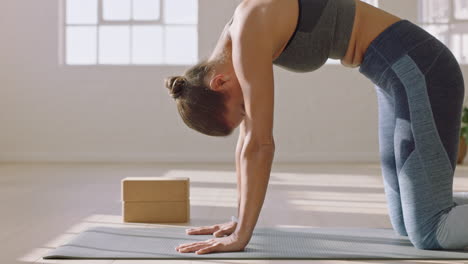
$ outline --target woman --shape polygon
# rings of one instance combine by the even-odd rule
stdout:
[[[308,72],[319,68],[329,58],[340,59],[344,66],[356,67],[376,85],[379,114],[379,147],[386,194],[392,226],[399,235],[408,236],[413,245],[420,249],[460,249],[468,246],[468,206],[465,198],[460,195],[453,196],[452,188],[457,152],[464,87],[463,77],[459,66],[452,54],[441,42],[416,25],[358,0],[303,0],[293,1],[271,0],[244,0],[236,9],[232,19],[226,26],[211,56],[206,60],[190,68],[184,75],[166,78],[166,86],[177,103],[180,115],[188,126],[204,134],[215,136],[227,136],[240,125],[240,133],[236,151],[236,162],[239,202],[238,221],[187,230],[188,234],[214,234],[215,238],[205,241],[180,245],[175,249],[181,252],[195,252],[199,254],[215,252],[244,250],[250,239],[258,218],[265,196],[275,149],[273,134],[273,107],[274,103],[273,64],[297,72]]]

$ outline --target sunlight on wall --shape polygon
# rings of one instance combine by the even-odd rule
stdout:
[[[388,211],[381,174],[368,175],[356,174],[310,173],[277,173],[273,172],[270,176],[269,187],[263,208],[274,208],[278,205],[267,200],[273,196],[284,197],[284,202],[287,207],[281,210],[347,213],[387,215]],[[208,206],[237,208],[237,189],[236,172],[230,171],[169,170],[164,176],[169,177],[190,177],[190,201],[192,206]],[[454,177],[454,191],[468,191],[468,178]],[[328,188],[322,191],[314,187]],[[275,187],[285,187],[280,189]],[[312,189],[307,190],[308,186]]]
[[[205,171],[201,170],[170,170],[163,175],[165,177],[190,177],[190,183],[215,183],[236,184],[235,172],[231,171],[220,171],[222,170],[215,171],[209,170]]]
[[[332,201],[323,201],[305,200],[293,199],[288,201],[296,210],[311,211],[330,212],[349,213],[372,214],[378,214],[385,215],[389,212],[385,203],[361,202]]]
[[[347,202],[356,201],[354,202],[370,201],[383,203],[386,202],[384,193],[365,193],[343,192],[331,192],[309,191],[288,191],[288,196],[292,199],[322,200],[327,201],[327,200],[334,201],[349,201]]]
[[[272,180],[271,178],[270,184],[275,185],[294,186],[295,185],[300,186],[333,187],[344,187],[367,188],[382,188],[382,180],[378,175],[374,175],[346,174],[318,173],[309,173],[305,174],[299,173],[271,173]]]
[[[285,208],[281,210],[300,211],[355,213],[385,215],[387,211],[386,203],[381,178],[377,175],[342,174],[320,173],[271,173],[268,194],[263,208],[275,208],[279,205],[267,199],[272,196],[284,197]],[[237,192],[236,173],[227,171],[197,171],[171,170],[166,173],[164,177],[190,177],[190,203],[194,206],[208,206],[237,208]],[[316,191],[313,187],[342,188],[346,186],[346,190]],[[368,193],[365,189],[378,189],[377,192]],[[306,187],[312,187],[309,192]],[[288,187],[279,189],[274,187]]]
[[[212,188],[190,187],[190,206],[207,206],[226,207],[230,207],[237,208],[237,191],[233,188]]]
[[[382,181],[379,175],[344,174],[322,173],[285,173],[271,172],[269,184],[271,186],[275,185],[290,186],[298,185],[299,186],[316,186],[339,187],[379,188],[382,188]],[[223,183],[228,185],[237,184],[236,173],[232,171],[209,171],[187,170],[169,170],[163,177],[190,177],[191,183]]]

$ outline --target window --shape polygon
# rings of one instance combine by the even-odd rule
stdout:
[[[198,0],[64,0],[65,4],[65,27],[64,52],[65,64],[70,65],[165,65],[172,64],[176,65],[193,64],[198,60]]]
[[[468,0],[419,0],[419,22],[421,26],[449,47],[454,54],[460,64],[468,64]]]
[[[367,3],[376,7],[378,7],[378,1],[380,0],[360,0],[363,2]],[[328,59],[326,63],[327,64],[341,64],[340,60]]]

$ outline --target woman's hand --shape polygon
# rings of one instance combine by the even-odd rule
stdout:
[[[186,233],[189,235],[207,235],[212,234],[216,237],[221,237],[230,235],[235,231],[237,224],[236,222],[228,222],[226,223],[213,225],[211,226],[205,226],[194,228],[186,229]]]
[[[234,234],[230,235],[225,237],[209,239],[209,240],[184,244],[179,245],[176,249],[178,252],[183,253],[195,252],[197,254],[203,254],[215,252],[226,252],[239,251],[243,251],[247,243],[246,240],[242,240]]]

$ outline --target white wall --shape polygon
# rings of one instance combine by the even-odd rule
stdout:
[[[194,161],[234,161],[234,152],[238,131],[228,139],[205,136],[187,128],[178,115],[174,104],[163,85],[163,80],[166,76],[183,72],[186,67],[134,67],[110,66],[88,67],[64,67],[59,65],[59,0],[16,0],[0,2],[0,124],[0,161]],[[277,147],[274,161],[378,161],[377,104],[374,89],[371,83],[355,69],[350,69],[337,65],[328,65],[313,73],[295,74],[275,67],[275,139]],[[215,44],[224,24],[228,21],[238,1],[228,0],[200,0],[200,56],[207,56]],[[384,9],[415,21],[415,0],[382,1]],[[468,77],[468,69],[464,66],[464,72]]]

